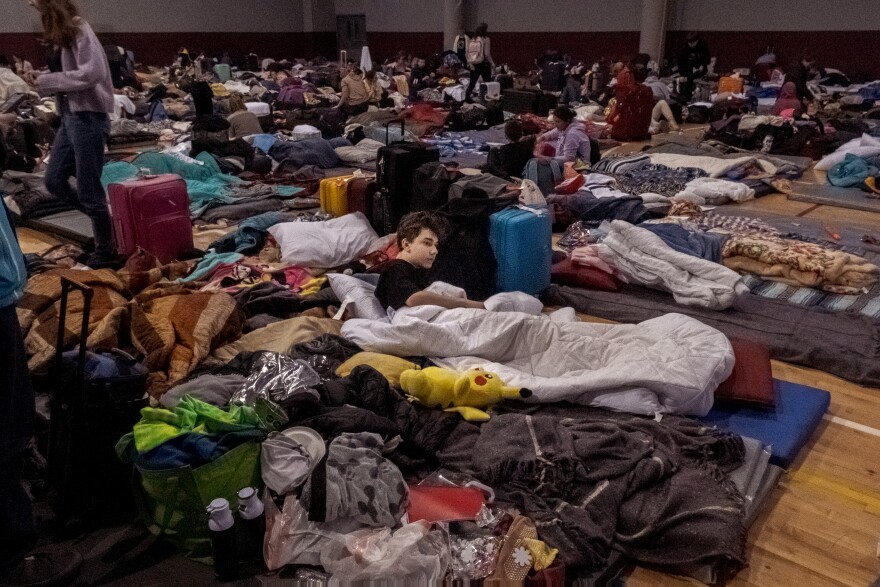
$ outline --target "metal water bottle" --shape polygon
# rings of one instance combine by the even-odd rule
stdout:
[[[217,498],[212,501],[207,509],[209,516],[209,528],[211,532],[212,554],[215,573],[218,579],[222,582],[236,580],[238,560],[236,549],[236,537],[234,523],[234,519],[227,500],[222,498]]]
[[[263,545],[266,528],[263,502],[259,499],[256,488],[250,487],[245,487],[238,492],[239,515],[241,520],[239,537],[241,541],[239,548],[243,555],[249,560],[263,560]]]

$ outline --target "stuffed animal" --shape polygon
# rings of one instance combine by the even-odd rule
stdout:
[[[400,376],[400,384],[402,389],[425,406],[442,408],[448,412],[457,412],[467,421],[487,421],[490,416],[484,409],[499,403],[504,399],[518,399],[532,396],[531,390],[506,386],[497,375],[478,368],[471,369],[463,373],[437,367],[428,367],[420,370],[406,370]]]

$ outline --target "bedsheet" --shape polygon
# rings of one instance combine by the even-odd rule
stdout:
[[[726,337],[715,329],[680,314],[669,314],[634,325],[606,325],[581,322],[570,308],[548,315],[535,316],[517,312],[494,312],[476,309],[444,310],[435,306],[423,306],[396,313],[389,323],[359,319],[348,320],[342,325],[341,334],[365,350],[401,356],[426,356],[438,365],[458,370],[480,367],[497,374],[509,385],[527,388],[534,394],[525,401],[541,403],[566,401],[637,414],[671,413],[703,416],[711,409],[715,388],[731,374],[734,361],[732,348]]]

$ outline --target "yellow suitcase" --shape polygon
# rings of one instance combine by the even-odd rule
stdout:
[[[348,213],[348,184],[353,177],[353,175],[329,178],[321,180],[319,187],[320,205],[321,209],[335,217],[339,217]]]

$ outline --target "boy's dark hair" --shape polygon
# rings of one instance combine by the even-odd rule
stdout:
[[[511,142],[517,142],[523,137],[523,127],[521,121],[515,119],[511,119],[506,122],[504,126],[504,132],[507,139]]]
[[[415,212],[411,212],[403,216],[398,226],[396,240],[399,248],[403,247],[403,239],[414,242],[423,229],[428,229],[435,233],[438,239],[442,240],[445,232],[445,226],[443,221],[440,217],[433,213],[428,211],[419,211]]]

